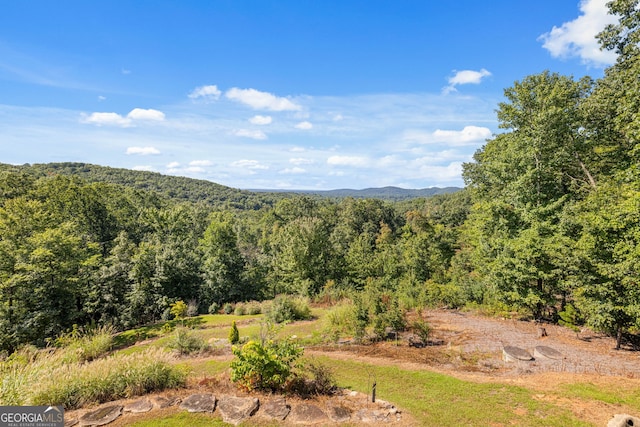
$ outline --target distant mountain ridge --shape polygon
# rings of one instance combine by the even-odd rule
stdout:
[[[421,198],[458,191],[457,187],[413,189],[405,189],[391,186],[379,188],[369,188],[360,190],[348,189],[326,190],[264,190],[260,189],[242,190],[225,186],[206,180],[161,174],[156,172],[141,171],[74,162],[14,165],[0,163],[0,171],[5,170],[20,171],[37,176],[58,175],[77,176],[89,182],[102,182],[126,186],[141,190],[153,191],[175,200],[198,202],[203,202],[216,206],[223,206],[241,209],[257,209],[266,205],[273,205],[277,200],[297,194],[334,198],[352,197],[357,198],[374,198],[393,201]]]
[[[316,190],[264,190],[256,189],[248,191],[261,192],[281,192],[316,195],[324,197],[337,198],[351,197],[356,198],[374,198],[397,201],[409,199],[430,197],[435,195],[453,193],[462,189],[458,187],[435,187],[419,189],[408,189],[392,186],[375,188],[368,188],[359,190],[355,189]]]

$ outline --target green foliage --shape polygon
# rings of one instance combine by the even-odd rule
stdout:
[[[187,315],[188,306],[181,300],[178,301],[170,305],[170,313],[175,317],[173,318],[181,320],[184,319]]]
[[[231,380],[237,383],[247,390],[265,390],[274,391],[281,390],[292,375],[295,362],[304,353],[302,348],[289,339],[279,341],[269,340],[263,343],[252,340],[241,347],[233,347],[234,359],[231,363]]]
[[[170,358],[167,354],[159,350],[151,350],[133,355],[116,355],[86,363],[65,363],[65,349],[52,352],[40,352],[27,363],[19,362],[15,359],[0,364],[0,376],[3,386],[0,390],[0,405],[62,405],[67,409],[75,409],[88,404],[93,404],[141,395],[146,393],[184,386],[186,379],[186,372],[172,365]]]
[[[167,342],[166,346],[182,355],[187,355],[198,352],[202,352],[208,348],[207,343],[200,337],[196,335],[187,328],[181,327],[176,329],[171,339]]]
[[[266,319],[274,323],[280,323],[299,320],[308,320],[311,316],[311,311],[308,299],[303,297],[295,297],[287,295],[278,295],[273,301],[266,315]]]
[[[430,324],[420,316],[419,318],[411,322],[410,327],[413,333],[417,335],[421,339],[423,343],[428,343],[432,328]]]
[[[94,360],[104,355],[113,348],[115,331],[113,327],[108,326],[79,328],[75,324],[72,331],[61,335],[53,341],[56,346],[65,348],[66,354],[65,360],[68,362],[82,362]]]
[[[223,306],[223,310],[224,314],[230,314],[234,311],[234,307],[233,304],[229,303],[225,303]]]
[[[558,323],[563,326],[567,327],[578,333],[580,329],[579,325],[581,321],[581,317],[579,312],[576,309],[573,304],[567,304],[564,310],[558,313],[559,317]]]
[[[234,345],[238,344],[240,340],[240,336],[238,328],[236,324],[235,319],[232,323],[231,328],[229,332],[228,341],[229,339],[230,344]]]
[[[332,341],[336,341],[341,337],[348,337],[357,339],[361,339],[364,335],[368,318],[363,321],[358,317],[358,307],[350,300],[343,300],[329,309],[324,318],[325,324],[323,330],[329,336]]]

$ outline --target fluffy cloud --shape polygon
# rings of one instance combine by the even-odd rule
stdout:
[[[142,120],[157,121],[161,121],[165,120],[165,114],[159,110],[151,109],[146,109],[134,108],[127,116],[127,118],[133,120]]]
[[[281,174],[301,174],[306,173],[306,170],[302,168],[298,167],[293,167],[295,168],[287,168],[280,171],[278,172]]]
[[[231,88],[224,95],[229,99],[247,105],[255,109],[275,111],[297,111],[301,109],[301,106],[296,104],[287,98],[279,97],[267,92],[263,92],[253,89],[247,89]]]
[[[424,144],[443,143],[451,145],[465,145],[483,141],[491,137],[492,133],[490,129],[485,127],[471,126],[466,126],[461,130],[444,130],[438,129],[433,132],[427,132],[414,130],[405,132],[402,140]]]
[[[469,70],[455,71],[455,74],[447,80],[449,84],[442,92],[448,93],[456,91],[456,86],[460,85],[469,84],[477,84],[481,83],[482,79],[492,75],[489,71],[483,68],[479,71]]]
[[[586,64],[601,67],[613,64],[616,59],[616,53],[609,51],[601,51],[595,36],[609,24],[614,24],[618,18],[609,14],[606,5],[609,0],[582,0],[580,4],[581,15],[573,21],[565,22],[559,27],[554,26],[551,31],[541,35],[538,40],[543,42],[543,47],[548,50],[553,57],[562,58],[578,57]]]
[[[128,113],[126,117],[113,112],[95,112],[89,115],[82,115],[81,122],[89,124],[93,124],[99,126],[110,126],[129,127],[134,126],[136,121],[165,121],[165,114],[159,110],[135,108]]]
[[[313,128],[313,124],[307,121],[303,121],[295,125],[295,128],[303,130],[308,130]]]
[[[237,136],[250,138],[258,140],[263,140],[267,139],[267,135],[263,132],[259,130],[254,130],[240,129],[233,132],[234,135]]]
[[[188,96],[189,98],[194,99],[203,99],[206,101],[213,101],[219,99],[221,92],[216,85],[204,85],[206,86],[201,86],[194,89]]]
[[[335,166],[364,167],[368,166],[370,162],[367,157],[357,156],[339,156],[335,155],[337,156],[332,156],[327,159],[327,163],[330,165]]]
[[[290,158],[289,161],[289,163],[296,165],[310,165],[315,163],[313,160],[304,158]]]
[[[131,169],[138,171],[146,171],[148,172],[153,171],[153,167],[151,166],[141,165],[137,165],[139,166],[135,166]]]
[[[231,163],[231,166],[234,167],[247,169],[254,170],[265,170],[269,169],[269,167],[265,165],[260,164],[257,160],[251,160],[244,159],[236,161],[235,161]]]
[[[88,116],[84,116],[81,121],[84,123],[93,124],[99,126],[113,126],[128,127],[132,125],[131,120],[116,113],[110,112],[94,112]]]
[[[141,147],[137,147],[133,146],[135,147],[128,147],[126,151],[127,156],[128,155],[157,155],[161,153],[157,148],[150,146]]]
[[[272,123],[272,116],[267,116],[257,115],[249,119],[249,122],[253,124],[260,125],[267,125]]]
[[[173,161],[175,162],[171,162],[165,166],[169,169],[175,169],[179,167],[181,163]]]

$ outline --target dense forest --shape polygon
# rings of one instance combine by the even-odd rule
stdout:
[[[0,170],[0,350],[11,351],[25,343],[42,344],[77,325],[110,324],[123,329],[163,318],[170,304],[183,299],[200,312],[217,311],[223,303],[270,298],[282,293],[299,294],[327,302],[373,294],[382,311],[438,306],[459,307],[467,305],[575,326],[583,324],[617,336],[619,346],[626,334],[640,327],[640,34],[640,13],[637,0],[615,0],[608,7],[621,19],[598,36],[603,48],[618,52],[618,61],[599,79],[578,79],[546,71],[515,82],[496,109],[501,132],[490,139],[464,167],[464,191],[396,202],[377,199],[333,198],[241,192],[210,183],[155,174],[156,184],[139,183],[140,173],[115,169],[109,174],[93,171],[90,165],[62,164],[55,166],[76,171],[3,166]]]

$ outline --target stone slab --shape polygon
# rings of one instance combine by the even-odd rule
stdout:
[[[260,414],[265,417],[271,419],[275,420],[282,421],[290,414],[291,408],[286,402],[284,398],[275,398],[261,403],[260,410]]]
[[[224,422],[235,425],[237,425],[251,417],[259,409],[259,399],[249,397],[221,396],[217,403],[217,409],[220,413]]]
[[[130,403],[124,406],[123,410],[124,412],[139,413],[144,413],[149,412],[153,407],[153,403],[148,399],[141,399]]]
[[[326,424],[330,421],[328,416],[316,405],[306,403],[302,403],[293,407],[287,419],[289,422],[300,425]]]
[[[547,346],[538,346],[534,348],[534,357],[539,358],[543,358],[555,360],[559,360],[563,358],[562,353],[555,349]]]
[[[203,394],[195,394],[189,396],[183,400],[179,407],[183,409],[193,413],[200,412],[214,412],[216,405],[216,397],[212,394],[207,393]]]
[[[86,413],[80,417],[79,422],[79,426],[100,426],[105,425],[112,422],[116,419],[121,416],[122,412],[123,406],[119,405],[109,405],[107,406],[100,407],[95,410]]]

